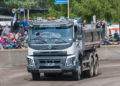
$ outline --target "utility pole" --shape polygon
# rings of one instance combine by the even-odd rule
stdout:
[[[69,12],[70,14],[70,4],[69,0],[68,1],[68,19],[70,16]]]
[[[25,8],[24,10],[24,19],[25,17]]]

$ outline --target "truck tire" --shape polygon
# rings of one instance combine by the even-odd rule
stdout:
[[[88,70],[85,72],[86,76],[90,78],[93,77],[94,71],[94,62],[93,58],[91,58],[90,63],[90,65],[89,70]]]
[[[40,78],[40,73],[32,73],[32,79],[35,80],[39,80]]]
[[[97,76],[98,74],[99,65],[99,61],[97,59],[94,66],[94,76]]]
[[[77,81],[81,79],[81,68],[82,67],[78,66],[76,71],[72,72],[73,80],[76,80]]]

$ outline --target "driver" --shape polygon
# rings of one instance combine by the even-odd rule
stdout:
[[[36,39],[40,39],[41,37],[39,32],[37,32],[36,35]]]

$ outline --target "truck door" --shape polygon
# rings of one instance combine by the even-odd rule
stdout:
[[[76,48],[79,48],[79,44],[78,35],[78,26],[74,26],[74,40]]]
[[[78,46],[77,46],[80,53],[83,54],[83,42],[84,44],[83,37],[83,31],[81,25],[82,24],[78,24],[78,25],[75,29],[77,29],[77,37],[76,39],[78,40]],[[76,31],[76,30],[75,30],[75,31]]]

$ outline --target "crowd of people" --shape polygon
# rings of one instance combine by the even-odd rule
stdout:
[[[3,26],[0,25],[0,49],[18,49],[27,48],[28,36],[28,28],[29,24],[27,20],[24,18],[22,21],[18,19],[14,24],[12,30],[11,27],[7,25]],[[110,25],[109,23],[104,20],[106,19],[102,20],[104,21],[98,20],[97,19],[96,28],[102,28],[101,36],[102,40],[102,44],[107,45],[112,45],[113,42],[112,37],[111,35],[107,36],[105,34],[106,30],[106,26],[109,24]],[[120,40],[120,37],[117,31],[114,33],[114,38],[117,42],[118,41]],[[85,25],[84,23],[86,23],[86,19],[85,21],[84,19],[83,25]]]
[[[0,49],[19,49],[26,48],[27,47],[28,37],[28,23],[26,19],[24,18],[22,21],[18,20],[14,23],[13,28],[13,29],[9,26],[8,25],[2,26],[0,26]]]
[[[104,19],[103,21],[99,20],[97,20],[96,27],[97,28],[102,28],[101,36],[102,40],[102,44],[105,45],[111,45],[116,44],[120,44],[119,40],[120,42],[120,35],[116,29],[114,33],[113,36],[109,30],[109,35],[106,35],[107,29],[107,27],[111,25],[111,24]]]
[[[96,27],[97,28],[102,28],[101,37],[104,42],[106,29],[107,23],[105,19],[103,21],[99,20],[97,20]]]
[[[111,31],[107,29],[109,28],[107,27],[111,26],[110,22],[108,22],[104,19],[105,20],[97,20],[96,24],[95,25],[92,21],[91,24],[91,25],[94,24],[93,26],[96,25],[96,27],[92,27],[98,29],[102,29],[101,34],[101,44],[104,45],[115,45],[120,44],[120,33],[119,35],[120,32],[117,30],[112,31],[115,32],[113,33],[115,34],[111,33]],[[83,29],[88,29],[92,26],[89,27],[85,25],[88,25],[86,24],[86,20],[83,20]],[[109,35],[107,32],[109,31]]]

